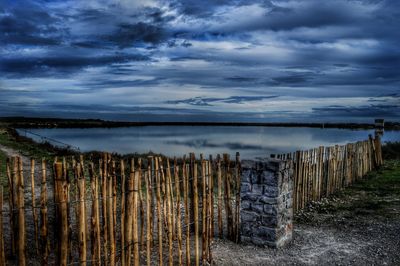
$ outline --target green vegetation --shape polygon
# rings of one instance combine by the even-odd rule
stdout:
[[[205,122],[207,121],[199,122],[188,122],[190,121],[182,122],[137,122],[108,121],[97,119],[72,119],[50,118],[13,117],[0,117],[0,125],[13,127],[14,128],[93,128],[100,127],[105,128],[135,126],[249,126],[280,127],[302,127],[325,128],[342,128],[358,130],[359,129],[373,129],[376,127],[371,123],[311,123],[302,122],[304,123],[280,122]],[[400,123],[387,121],[385,123],[385,130],[400,130]]]
[[[21,154],[28,157],[32,157],[38,159],[44,158],[48,159],[63,151],[62,149],[59,149],[47,143],[42,144],[36,143],[30,139],[22,136],[19,136],[15,130],[9,129],[0,129],[0,144],[7,147],[11,148],[17,151]],[[64,153],[67,154],[71,152],[64,150]]]
[[[0,149],[0,185],[4,186],[7,185],[6,167],[5,161],[6,163],[7,158],[6,154],[2,151]]]
[[[383,156],[385,160],[391,159],[395,159],[400,160],[400,142],[386,142],[383,146],[382,148]]]
[[[383,218],[394,218],[398,217],[398,211],[400,208],[400,160],[387,160],[382,167],[378,170],[370,172],[363,180],[358,181],[351,186],[337,193],[331,197],[323,201],[311,204],[310,208],[316,211],[317,214],[325,214],[338,215],[338,213],[342,213],[344,217],[351,218],[360,218],[360,216],[373,215]],[[308,219],[310,217],[303,217],[300,213],[298,220]]]

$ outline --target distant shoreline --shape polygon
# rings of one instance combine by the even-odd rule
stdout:
[[[203,122],[132,122],[112,121],[108,121],[97,119],[72,119],[50,118],[15,117],[0,117],[0,124],[15,128],[107,128],[128,127],[151,126],[239,126],[248,127],[252,126],[269,127],[300,127],[323,128],[363,129],[374,129],[375,125],[372,123],[329,123],[304,123],[282,122]],[[385,122],[385,130],[400,130],[400,122]]]

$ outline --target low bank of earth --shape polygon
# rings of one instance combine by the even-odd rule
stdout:
[[[400,160],[386,161],[380,170],[371,173],[363,180],[329,198],[317,203],[310,204],[307,209],[297,214],[294,223],[294,237],[292,242],[284,248],[275,249],[238,245],[228,241],[216,239],[213,249],[214,265],[400,265]]]

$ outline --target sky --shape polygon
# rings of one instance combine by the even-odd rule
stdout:
[[[372,122],[375,117],[400,122],[400,0],[277,0],[273,1],[209,0],[94,0],[32,1],[0,0],[0,116],[23,116],[77,118],[98,118],[110,120],[139,121],[314,122]]]

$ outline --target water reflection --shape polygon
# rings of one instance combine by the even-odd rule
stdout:
[[[152,151],[170,156],[179,156],[192,152],[208,154],[227,153],[234,155],[236,151],[240,151],[242,158],[249,159],[259,157],[266,157],[274,153],[285,153],[326,145],[342,144],[367,139],[369,134],[374,135],[374,130],[361,130],[305,128],[259,127],[221,127],[215,126],[211,127],[175,126],[146,126],[142,127],[111,128],[69,129],[30,129],[34,133],[79,147],[83,151],[97,150],[123,153],[144,153]],[[383,141],[389,141],[400,140],[400,135],[398,131],[387,131],[383,137]],[[30,136],[38,141],[42,140],[37,136]]]

